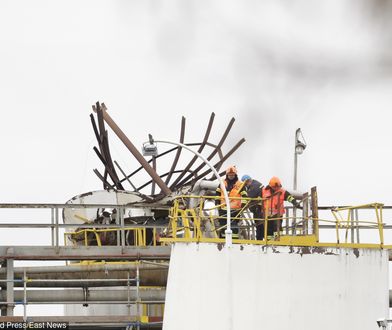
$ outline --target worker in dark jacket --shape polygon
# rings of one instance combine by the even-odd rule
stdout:
[[[258,181],[254,179],[252,179],[252,177],[248,175],[243,175],[241,179],[245,184],[245,189],[249,198],[256,198],[261,196],[261,192],[264,185]]]
[[[241,179],[245,184],[245,189],[249,198],[256,198],[261,197],[262,194],[263,184],[248,175],[243,175]],[[253,218],[255,219],[256,231],[256,238],[261,239],[264,229],[264,222],[260,220],[262,217],[262,213],[261,202],[251,201],[249,204],[249,209],[253,214]]]
[[[295,199],[289,192],[282,188],[281,180],[277,177],[272,177],[269,182],[268,186],[262,189],[263,207],[264,217],[268,217],[268,220],[273,220],[268,222],[267,235],[272,236],[276,232],[280,230],[282,226],[282,218],[285,212],[284,205],[284,201],[287,201],[291,203],[296,207],[299,207],[299,203]],[[264,230],[263,234],[261,239],[265,238],[264,237]]]
[[[243,200],[242,202],[241,197],[248,197],[245,188],[245,184],[238,179],[237,170],[235,166],[229,166],[226,171],[226,176],[224,182],[226,190],[228,194],[229,198],[234,197],[237,199],[231,199],[230,201],[231,217],[236,217],[239,213],[244,205]],[[227,215],[227,209],[223,191],[222,191],[220,185],[216,190],[216,196],[220,196],[220,199],[216,199],[216,205],[221,205],[221,208],[219,210],[219,215],[223,217]],[[220,218],[219,221],[221,227],[225,225],[227,220],[223,218]],[[238,227],[233,229],[233,233],[236,234],[238,233]],[[222,237],[223,231],[221,231],[219,236]],[[236,221],[234,227],[237,226],[238,221]]]

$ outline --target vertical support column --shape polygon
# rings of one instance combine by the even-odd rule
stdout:
[[[317,189],[316,187],[312,187],[311,190],[311,207],[313,223],[313,233],[316,237],[316,241],[319,242],[319,230],[318,211],[318,204]]]
[[[302,209],[303,215],[302,214],[303,221],[303,233],[304,235],[308,235],[309,233],[309,210],[308,197],[308,193],[304,193],[302,197],[303,203],[303,211]]]
[[[24,270],[23,282],[24,284],[24,294],[23,305],[24,309],[23,320],[25,323],[27,320],[27,279],[26,270]]]
[[[59,251],[59,210],[57,206],[55,209],[55,245],[56,253],[60,252]]]
[[[292,226],[293,230],[292,235],[296,235],[296,231],[297,217],[297,211],[296,207],[293,206],[293,211],[292,222]]]
[[[125,233],[124,226],[125,228],[124,215],[124,208],[120,207],[122,208],[119,208],[121,228],[121,246],[124,250],[125,246]]]
[[[140,301],[141,303],[140,294],[140,278],[139,265],[139,261],[137,261],[136,264],[136,305],[137,323],[137,330],[140,330],[141,317],[140,308]]]
[[[14,314],[14,305],[15,307],[14,300],[14,260],[12,259],[7,259],[7,289],[6,293],[7,301],[7,316],[13,316]]]
[[[354,221],[355,211],[356,210],[352,209],[349,211],[351,212],[350,219],[350,231],[351,239],[351,243],[354,243],[355,241],[355,228],[354,230],[355,225]]]
[[[51,229],[51,245],[53,248],[54,244],[54,208],[51,208],[51,226],[52,224]]]
[[[128,315],[131,316],[131,307],[130,298],[131,300],[130,283],[131,279],[130,278],[130,274],[128,270],[127,277],[127,301]]]
[[[360,239],[359,222],[359,210],[357,209],[355,209],[355,215],[356,231],[357,243],[360,244]]]
[[[289,207],[288,209],[287,207],[285,211],[286,215],[286,220],[287,218],[285,225],[285,234],[288,235],[289,235],[290,221]],[[293,213],[294,211],[296,209],[293,209]]]
[[[116,225],[120,225],[121,224],[120,217],[120,213],[121,211],[119,207],[117,208],[116,209]],[[117,227],[116,231],[117,245],[118,246],[122,245],[121,244],[120,237],[120,232]]]

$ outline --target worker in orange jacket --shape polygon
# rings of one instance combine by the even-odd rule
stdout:
[[[284,201],[287,201],[291,203],[296,207],[299,207],[299,203],[295,199],[289,192],[282,188],[281,182],[279,178],[274,176],[270,180],[268,186],[262,189],[263,207],[264,216],[273,221],[268,221],[267,234],[268,236],[272,236],[276,232],[280,230],[282,226],[282,218],[285,213],[284,205]],[[257,239],[264,239],[264,228],[261,228],[257,234]]]
[[[229,166],[226,171],[226,176],[224,182],[229,197],[236,197],[236,199],[230,199],[231,217],[236,217],[244,205],[241,199],[241,197],[247,198],[247,193],[245,189],[245,183],[239,180],[237,173],[237,170],[235,166]],[[221,205],[221,208],[219,210],[219,216],[226,216],[227,211],[226,204],[223,191],[222,191],[220,185],[216,190],[216,196],[220,196],[220,199],[216,199],[216,205]],[[220,227],[226,225],[226,219],[222,218],[219,218]],[[238,222],[237,220],[233,229],[233,233],[236,234],[238,233],[238,226],[235,228]],[[221,231],[219,236],[222,237],[223,231]]]

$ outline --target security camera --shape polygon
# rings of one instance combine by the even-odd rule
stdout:
[[[387,329],[388,324],[388,320],[384,318],[385,319],[381,319],[381,318],[377,320],[377,324],[380,328],[382,327],[383,329]]]

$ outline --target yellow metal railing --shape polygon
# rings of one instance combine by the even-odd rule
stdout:
[[[345,230],[345,243],[348,243],[348,234],[350,229],[358,228],[359,226],[372,228],[376,228],[378,229],[380,244],[383,245],[384,243],[384,228],[382,216],[382,209],[385,204],[377,203],[371,203],[358,206],[354,206],[338,208],[331,209],[333,215],[335,219],[335,223],[337,243],[341,242],[340,241],[340,235],[339,229]],[[363,221],[357,220],[354,225],[353,212],[354,210],[358,210],[360,209],[370,209],[374,211],[376,217],[376,221]]]
[[[321,219],[312,214],[307,214],[308,210],[303,210],[303,215],[298,217],[289,214],[291,208],[286,208],[286,214],[280,218],[256,218],[249,213],[249,205],[255,205],[260,208],[264,199],[241,198],[245,205],[235,216],[231,217],[232,221],[239,223],[239,235],[233,238],[233,243],[250,244],[291,245],[316,246],[353,246],[373,248],[379,248],[384,246],[384,228],[382,216],[382,210],[383,204],[378,203],[330,209],[335,220]],[[219,238],[219,233],[226,228],[226,225],[218,226],[217,219],[227,220],[223,212],[219,212],[222,208],[222,204],[215,206],[215,200],[221,198],[214,196],[179,196],[175,201],[170,211],[168,232],[165,238],[161,238],[161,242],[224,242],[224,238]],[[355,230],[378,229],[378,241],[374,243],[364,243],[354,242]],[[375,215],[375,220],[353,220],[353,211],[360,209],[370,209]],[[281,221],[285,224],[271,236],[267,236],[267,230],[272,221]],[[328,230],[332,241],[326,242],[320,242],[319,231],[320,227]],[[264,225],[264,239],[257,240],[254,234],[257,225]],[[194,208],[187,208],[189,200],[193,200]],[[347,241],[351,230],[351,242]],[[240,234],[245,228],[245,235]],[[209,201],[212,206],[205,205]],[[334,228],[335,235],[331,234]],[[253,229],[253,235],[249,234]]]
[[[220,196],[179,196],[174,202],[173,206],[170,210],[169,217],[169,226],[168,237],[201,240],[204,238],[217,238],[220,232],[226,228],[226,224],[221,226],[216,222],[219,219],[225,222],[227,218],[225,213],[224,204],[215,205],[215,200],[220,200]],[[294,219],[290,217],[286,209],[286,215],[280,218],[256,217],[249,211],[249,207],[262,207],[262,203],[267,199],[256,198],[230,197],[229,199],[241,199],[243,205],[241,209],[232,210],[231,219],[234,222],[240,223],[239,228],[249,230],[252,226],[253,232],[252,236],[248,232],[246,236],[255,238],[255,230],[258,225],[264,225],[264,237],[267,237],[268,225],[274,222],[278,222],[283,219],[286,223]],[[197,200],[197,206],[193,208],[186,208],[188,198],[189,199]],[[302,227],[295,226],[289,230],[298,232],[302,235]],[[214,206],[205,206],[208,200]],[[280,230],[275,234],[280,235]],[[298,217],[298,220],[303,219]]]
[[[73,243],[77,243],[79,245],[89,246],[94,245],[94,246],[111,245],[117,245],[117,237],[121,237],[120,232],[123,231],[127,232],[127,236],[132,235],[131,239],[126,239],[127,243],[129,243],[125,245],[140,246],[146,246],[146,236],[147,238],[146,232],[147,228],[139,227],[126,227],[122,228],[107,228],[102,229],[90,228],[81,228],[73,232],[64,232],[64,241],[66,246],[68,237]],[[157,240],[156,229],[152,227],[152,245],[155,246],[157,245]],[[111,239],[111,244],[107,244],[107,239]],[[102,241],[105,241],[104,245]]]

